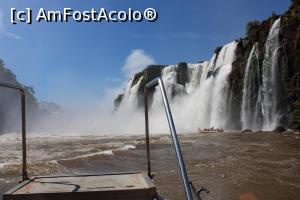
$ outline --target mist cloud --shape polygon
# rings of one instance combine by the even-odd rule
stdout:
[[[128,87],[128,81],[132,76],[133,74],[142,70],[148,65],[154,63],[154,58],[142,49],[133,49],[124,60],[125,65],[121,68],[124,72],[123,77],[118,78],[116,77],[109,77],[104,80],[114,84],[108,87],[103,89],[103,96],[96,101],[89,102],[89,99],[83,99],[82,104],[73,105],[71,100],[68,105],[62,106],[54,112],[50,109],[50,113],[36,117],[28,118],[28,133],[35,135],[87,135],[91,134],[102,135],[119,135],[142,134],[144,133],[144,115],[142,111],[137,109],[130,109],[125,106],[118,113],[114,107],[114,100],[119,94],[124,93],[124,88]],[[28,109],[29,114],[32,109]]]

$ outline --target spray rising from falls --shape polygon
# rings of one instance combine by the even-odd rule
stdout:
[[[219,52],[215,53],[209,62],[207,61],[195,64],[187,64],[186,66],[178,65],[170,65],[163,68],[161,72],[161,76],[164,82],[168,97],[171,103],[171,107],[173,108],[174,117],[177,127],[181,131],[194,131],[200,128],[206,128],[210,127],[221,128],[225,128],[227,121],[227,108],[228,104],[227,100],[228,92],[228,77],[232,68],[232,64],[235,59],[235,53],[238,42],[232,42],[222,47],[222,48]],[[118,114],[123,113],[125,108],[136,108],[131,112],[137,112],[138,108],[137,103],[139,93],[137,91],[141,87],[143,76],[141,76],[136,84],[132,84],[132,78],[125,90],[124,100],[121,105],[118,111]],[[162,101],[158,88],[156,88],[153,95],[150,115],[155,116],[153,118],[155,126],[156,131],[162,132],[167,130],[167,124],[160,121],[163,114]]]

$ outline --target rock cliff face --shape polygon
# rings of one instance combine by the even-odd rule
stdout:
[[[282,16],[282,26],[280,32],[280,42],[281,46],[280,53],[280,64],[283,68],[282,73],[284,81],[284,86],[287,92],[288,97],[287,100],[287,104],[289,108],[290,114],[288,118],[288,126],[292,128],[300,130],[300,0],[293,0],[293,4],[291,5],[289,10]]]
[[[265,21],[260,22],[256,21],[248,23],[246,33],[246,37],[239,40],[239,44],[236,53],[236,59],[233,65],[232,71],[229,77],[230,87],[233,100],[231,105],[241,105],[243,92],[242,88],[244,83],[245,72],[250,52],[254,45],[256,46],[258,72],[263,75],[263,67],[265,55],[267,38],[270,30],[274,22],[280,17],[279,46],[278,52],[278,73],[280,77],[278,80],[278,90],[280,91],[281,99],[278,106],[279,107],[287,109],[282,109],[283,115],[278,125],[281,126],[285,126],[294,129],[299,129],[300,121],[300,86],[300,16],[300,0],[293,0],[289,10],[281,16],[275,14]],[[239,119],[240,112],[237,106],[232,106],[232,112],[230,116],[233,119]],[[232,124],[233,128],[238,128],[243,125],[239,123]],[[262,84],[263,80],[260,76],[256,84]],[[261,120],[262,120],[262,116],[256,116]],[[255,87],[258,91],[259,86]]]
[[[10,132],[14,132],[19,131],[21,127],[21,123],[20,119],[21,115],[20,95],[18,91],[0,87],[0,135],[4,133]],[[24,88],[26,95],[26,105],[27,125],[29,130],[37,120],[46,115],[50,114],[51,112],[50,110],[54,110],[53,107],[55,105],[57,109],[57,105],[51,104],[52,108],[50,109],[50,104],[45,102],[39,103],[35,97],[33,88],[23,85],[17,81],[15,74],[5,67],[4,62],[0,59],[0,82],[15,85]]]
[[[231,111],[229,117],[234,123],[230,124],[229,126],[234,129],[241,129],[243,128],[241,120],[239,120],[241,117],[241,113],[240,106],[235,105],[242,105],[243,89],[247,62],[250,55],[252,49],[255,44],[256,48],[256,65],[258,71],[260,75],[255,82],[256,84],[255,88],[258,92],[261,84],[262,86],[262,73],[265,50],[266,49],[265,44],[270,30],[273,24],[280,16],[274,14],[273,16],[266,20],[261,22],[255,21],[248,23],[246,27],[246,37],[238,40],[239,44],[236,53],[236,59],[233,63],[232,71],[229,76],[230,91],[232,100],[231,107]],[[258,98],[258,94],[256,92],[252,98],[255,98],[255,103]],[[261,115],[257,116],[259,120],[263,120]],[[246,127],[249,128],[254,128],[252,127]]]
[[[206,61],[198,64],[189,64],[182,62],[176,65],[163,66],[159,65],[153,65],[138,73],[130,80],[124,94],[120,95],[115,101],[116,108],[129,104],[134,104],[130,109],[139,109],[143,104],[143,90],[145,83],[158,76],[162,76],[167,85],[171,102],[181,96],[185,97],[179,105],[188,109],[187,100],[195,106],[186,113],[191,115],[195,112],[194,119],[189,120],[197,120],[199,127],[220,126],[230,129],[257,129],[270,130],[280,126],[287,128],[299,129],[300,121],[300,0],[293,0],[288,11],[281,16],[274,14],[268,19],[261,22],[257,21],[249,22],[246,28],[246,36],[230,44],[216,48],[215,52],[210,61]],[[206,114],[204,118],[198,117],[202,111]],[[222,98],[223,103],[219,102],[218,98]],[[217,116],[221,116],[227,119],[222,119]],[[152,99],[155,94],[153,89]],[[179,113],[184,114],[184,110]],[[196,128],[191,125],[191,129]],[[183,123],[192,123],[187,121]]]

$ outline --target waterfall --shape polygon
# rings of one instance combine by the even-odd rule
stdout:
[[[143,75],[142,77],[140,77],[137,83],[133,85],[134,78],[131,78],[127,84],[125,88],[124,95],[124,97],[120,106],[120,112],[127,112],[132,110],[137,109],[138,103],[138,91],[142,78],[143,80]]]
[[[259,126],[257,120],[258,118],[254,116],[257,109],[256,101],[257,103],[257,93],[259,85],[259,75],[260,77],[259,70],[257,42],[253,47],[248,58],[245,70],[243,86],[243,93],[241,109],[241,115],[242,129],[259,129]]]
[[[226,103],[228,88],[228,76],[230,73],[232,68],[232,64],[235,59],[235,52],[237,45],[235,41],[224,46],[221,50],[218,56],[214,72],[214,82],[212,90],[211,107],[212,105],[211,113],[211,117],[210,126],[219,127],[224,128],[225,124],[226,115],[226,111],[227,101]]]
[[[186,85],[186,92],[189,94],[193,93],[199,85],[201,80],[202,71],[207,69],[208,62],[206,61],[202,63],[192,64],[188,64],[188,71],[189,81]]]
[[[235,58],[235,54],[236,44],[237,44],[235,41],[224,46],[221,50],[216,61],[215,67],[215,71],[216,70],[221,67],[225,65],[231,65]]]
[[[224,45],[218,54],[214,54],[210,60],[201,63],[191,64],[187,64],[188,81],[183,85],[178,83],[178,65],[170,65],[163,68],[161,74],[172,109],[178,130],[183,131],[194,131],[200,128],[207,128],[213,126],[216,128],[226,128],[225,123],[227,119],[227,106],[230,104],[227,102],[228,88],[228,77],[232,68],[232,64],[235,59],[235,53],[238,42],[231,42],[230,44]],[[166,130],[167,128],[166,124],[162,126],[161,120],[163,117],[162,100],[159,88],[156,88],[153,95],[152,105],[150,107],[150,114],[155,116],[152,122],[159,131]],[[137,99],[139,85],[142,78],[135,84],[132,86],[132,79],[127,85],[125,91],[124,100],[120,106],[134,108],[137,104],[135,99]],[[126,106],[126,104],[130,104],[132,106]]]
[[[172,101],[173,95],[175,92],[182,93],[184,89],[184,86],[177,84],[177,70],[176,72],[177,65],[169,65],[162,70],[161,76],[163,80],[164,84],[167,94],[168,99]],[[155,91],[153,96],[153,100],[152,107],[154,109],[162,105],[162,99],[160,93],[160,89],[157,87],[156,86]]]
[[[280,114],[278,112],[278,84],[279,78],[278,67],[278,51],[280,47],[279,41],[280,21],[279,17],[273,24],[266,41],[265,48],[265,53],[263,63],[262,84],[261,91],[262,99],[261,97],[262,102],[261,102],[263,121],[263,130],[272,130],[276,128],[278,124],[280,118]]]
[[[278,126],[281,119],[280,109],[278,105],[281,103],[280,91],[279,87],[280,81],[280,75],[278,63],[278,56],[280,45],[279,41],[280,19],[277,19],[273,24],[269,32],[265,45],[265,52],[262,67],[262,74],[260,75],[257,43],[255,44],[252,49],[248,58],[245,70],[243,86],[243,95],[241,109],[241,120],[243,129],[261,129],[265,131],[273,130]]]
[[[232,64],[235,59],[235,51],[237,46],[237,42],[232,42],[223,47],[218,55],[214,54],[209,62],[204,62],[198,65],[189,65],[191,69],[189,69],[192,79],[191,77],[186,87],[185,86],[187,95],[173,100],[171,103],[174,109],[174,115],[179,129],[186,131],[196,130],[199,128],[207,128],[212,126],[221,128],[225,128],[225,122],[227,118],[226,110],[228,103],[226,102],[228,90],[228,76],[230,73],[232,68]],[[188,86],[194,82],[195,84],[194,90],[189,90],[187,86]],[[170,82],[166,81],[163,74],[163,79],[167,86]]]

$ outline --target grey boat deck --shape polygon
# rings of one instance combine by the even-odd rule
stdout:
[[[147,174],[139,172],[132,173],[128,173],[96,175],[61,176],[51,177],[36,177],[21,183],[14,188],[4,194],[4,200],[81,200],[146,200],[154,200],[156,193],[156,189],[154,184]]]

